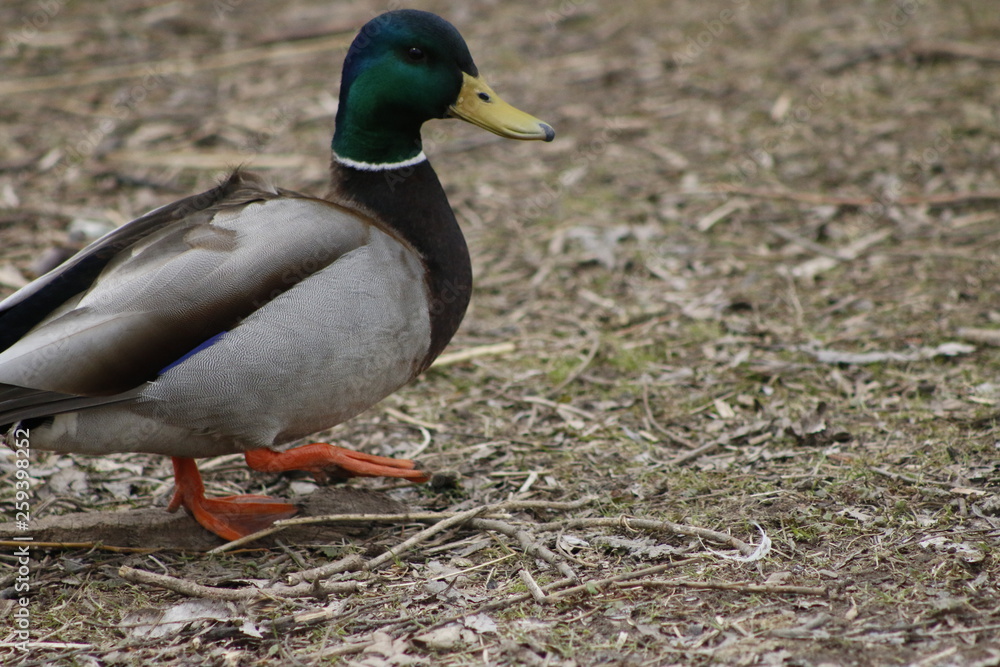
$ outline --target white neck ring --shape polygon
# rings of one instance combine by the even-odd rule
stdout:
[[[416,165],[428,159],[422,150],[416,155],[403,161],[387,163],[372,163],[353,160],[333,153],[333,157],[336,162],[345,166],[364,171],[386,171],[409,167]]]

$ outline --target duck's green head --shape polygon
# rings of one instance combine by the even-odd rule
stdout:
[[[507,138],[552,140],[554,132],[550,126],[504,102],[481,79],[464,39],[450,23],[431,13],[415,10],[397,10],[380,15],[366,24],[352,43],[344,64],[333,149],[339,158],[377,168],[412,160],[421,155],[420,126],[431,118],[458,117]]]

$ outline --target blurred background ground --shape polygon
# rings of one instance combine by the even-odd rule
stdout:
[[[478,286],[469,313],[449,352],[507,343],[486,355],[437,369],[328,437],[380,455],[419,455],[428,467],[460,472],[458,489],[390,488],[384,481],[357,482],[412,510],[457,510],[506,499],[596,500],[568,513],[522,511],[515,519],[532,522],[625,515],[700,525],[757,543],[758,523],[774,544],[765,560],[745,565],[716,557],[698,539],[618,528],[539,530],[536,539],[563,552],[587,579],[697,556],[674,573],[690,580],[823,587],[824,597],[643,586],[600,590],[548,605],[525,602],[477,615],[477,605],[525,590],[517,570],[528,568],[544,583],[559,576],[486,533],[455,531],[404,558],[341,601],[254,604],[155,638],[121,625],[137,608],[174,609],[183,596],[122,581],[121,564],[203,581],[273,576],[348,553],[376,554],[417,530],[413,526],[367,529],[321,545],[293,544],[214,557],[170,551],[149,555],[69,548],[32,551],[32,648],[25,654],[0,635],[3,664],[255,664],[640,665],[1000,665],[998,406],[1000,399],[1000,188],[997,167],[1000,150],[1000,15],[990,1],[668,1],[427,1],[416,5],[448,17],[464,35],[481,70],[506,99],[556,127],[553,144],[508,142],[453,120],[429,123],[424,142],[468,237]],[[217,0],[206,2],[6,0],[0,14],[0,295],[26,284],[48,248],[65,247],[216,182],[228,168],[244,163],[292,189],[322,194],[342,56],[359,25],[389,7],[375,2]],[[89,459],[34,452],[32,517],[166,505],[172,487],[167,459],[139,455]],[[308,479],[251,475],[237,459],[207,465],[210,492],[310,493]],[[237,618],[259,627],[312,606],[336,610],[323,624],[273,625],[271,632],[224,632]],[[419,640],[419,629],[465,608],[473,615],[453,642]],[[14,457],[0,452],[0,509],[9,521],[15,515]],[[10,598],[18,562],[10,545],[0,552],[0,586]],[[0,629],[14,626],[14,601],[0,599]],[[338,656],[338,645],[367,641],[367,653]],[[451,588],[429,586],[442,573]]]

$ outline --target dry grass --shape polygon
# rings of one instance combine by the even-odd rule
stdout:
[[[440,367],[330,437],[368,451],[402,456],[424,444],[422,461],[462,474],[458,488],[394,488],[383,493],[412,511],[461,511],[505,501],[590,501],[568,509],[508,505],[502,517],[451,526],[367,572],[336,575],[358,583],[352,594],[178,607],[190,597],[121,578],[121,565],[226,588],[282,578],[354,553],[369,563],[427,526],[411,522],[367,527],[322,544],[287,542],[211,555],[173,551],[139,554],[93,549],[34,549],[32,556],[32,648],[0,647],[0,660],[9,665],[213,664],[500,665],[1000,665],[998,452],[1000,228],[997,215],[1000,89],[995,84],[1000,21],[991,2],[691,2],[429,2],[421,4],[458,24],[482,69],[507,99],[553,124],[559,135],[552,145],[506,143],[451,121],[428,125],[426,145],[470,240],[478,283],[472,308],[450,351],[510,343],[482,356]],[[114,225],[214,182],[226,167],[245,162],[288,187],[321,193],[340,64],[353,29],[384,6],[363,2],[264,2],[114,2],[115,7],[40,1],[4,2],[0,95],[0,288],[5,294],[23,283],[46,247],[70,244],[69,223],[86,219]],[[171,488],[166,460],[136,455],[95,460],[38,453],[32,465],[34,517],[165,505]],[[723,558],[740,550],[672,530],[650,531],[619,516],[702,527],[757,545],[760,525],[773,544],[766,558],[749,564]],[[212,489],[292,494],[312,489],[301,479],[263,478],[226,459],[209,472]],[[147,609],[213,617],[151,636]],[[567,567],[582,581],[597,582],[656,566],[664,571],[558,594]],[[0,458],[0,509],[14,518],[13,457]],[[15,584],[13,546],[0,548],[0,589]],[[0,600],[0,617],[13,621],[14,603]]]

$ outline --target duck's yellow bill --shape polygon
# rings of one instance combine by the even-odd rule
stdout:
[[[452,116],[459,118],[503,137],[521,140],[537,140],[552,141],[556,134],[551,126],[505,102],[480,78],[463,73],[463,85],[456,101],[449,109]]]

